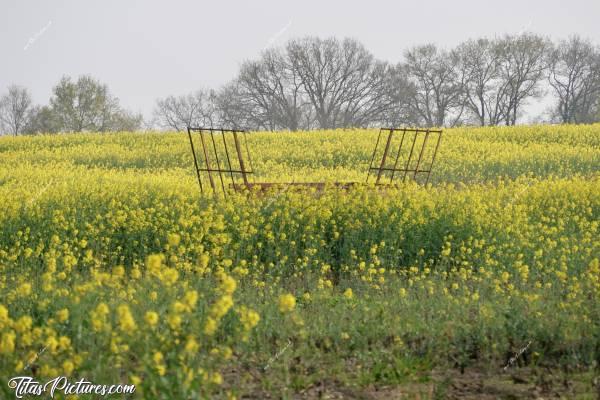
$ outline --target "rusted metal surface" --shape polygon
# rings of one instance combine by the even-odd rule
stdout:
[[[390,181],[391,182],[392,182],[394,178],[395,172],[397,172],[397,167],[400,156],[401,151],[404,141],[406,134],[406,129],[403,129],[403,132],[401,140],[395,160],[394,166],[391,172]]]
[[[313,188],[320,191],[328,187],[334,187],[344,189],[346,189],[364,184],[356,182],[293,182],[289,183],[263,182],[254,182],[247,185],[236,184],[231,186],[236,190],[242,190],[246,188],[252,191],[257,191],[261,192],[273,189],[278,189],[278,190],[290,188],[292,189],[297,188]]]
[[[247,178],[254,172],[246,132],[242,130],[235,130],[216,128],[195,128],[189,127],[188,133],[196,174],[201,192],[211,190],[213,194],[221,191],[226,197],[228,189],[239,191],[245,190],[263,192],[273,188],[315,188],[318,192],[328,187],[333,187],[345,189],[361,185],[367,184],[372,171],[376,176],[375,184],[379,186],[389,186],[394,184],[395,174],[402,175],[402,182],[408,176],[417,182],[420,175],[426,176],[424,183],[428,183],[441,141],[442,131],[432,129],[384,128],[380,129],[367,172],[367,178],[365,183],[352,182],[298,182],[286,183],[264,182],[252,182]],[[438,135],[431,157],[426,156],[428,142],[433,135]],[[193,133],[197,133],[203,150],[198,157]],[[386,133],[385,146],[380,158],[376,160],[380,142]],[[395,134],[401,135],[397,151],[395,151]],[[231,138],[235,152],[230,151],[230,147],[227,143],[227,137]],[[381,179],[389,174],[389,182],[384,183]],[[423,168],[429,158],[431,160],[428,168]],[[231,180],[231,184],[225,184],[228,175]],[[388,165],[388,159],[394,160],[393,165]],[[218,184],[212,174],[218,174]],[[409,151],[405,146],[412,141]],[[210,188],[203,183],[207,180],[210,184]],[[226,163],[222,168],[221,159]],[[221,148],[219,136],[223,143]],[[413,154],[417,157],[414,161]],[[204,137],[208,135],[210,139]],[[216,167],[211,166],[215,163]]]
[[[187,130],[194,161],[198,183],[202,193],[210,189],[202,182],[208,180],[212,193],[222,192],[225,197],[229,188],[236,190],[240,189],[240,185],[236,184],[236,177],[241,178],[244,186],[248,189],[250,184],[248,175],[253,173],[252,169],[247,169],[244,159],[242,145],[239,136],[243,135],[248,158],[250,155],[245,131],[216,128],[188,127]],[[232,140],[235,148],[235,154],[230,154],[228,142],[228,136]],[[199,140],[198,136],[203,150],[198,157],[195,142]],[[228,175],[231,180],[231,184],[225,184]],[[220,185],[214,182],[217,178]],[[216,167],[212,166],[216,162]]]
[[[188,127],[188,135],[192,152],[193,156],[194,164],[196,172],[197,178],[200,188],[201,192],[203,192],[203,187],[200,175],[200,172],[197,158],[195,148],[190,129]]]
[[[429,170],[427,172],[427,177],[425,183],[426,185],[428,182],[430,177],[431,171],[433,168],[433,167],[438,150],[441,140],[441,135],[442,133],[440,131],[439,135],[435,148],[434,152],[430,166]]]
[[[242,153],[237,132],[234,131],[233,134],[236,150],[238,156],[240,168],[244,183],[247,187],[248,183],[245,166],[243,159]],[[248,157],[250,157],[249,152],[248,150]],[[247,144],[247,139],[246,141],[246,146]]]
[[[426,176],[424,183],[427,184],[437,155],[442,134],[442,130],[426,129],[394,128],[381,128],[378,137],[372,156],[367,176],[367,183],[372,172],[376,174],[376,184],[380,184],[381,178],[386,172],[389,173],[389,184],[393,184],[396,173],[403,173],[402,180],[405,183],[407,176],[417,181],[419,174]],[[395,159],[393,166],[388,166],[386,163],[395,134],[401,134],[400,142],[394,158],[393,153],[391,158]],[[426,159],[425,155],[428,149],[428,143],[431,136],[438,135],[429,166],[429,168],[423,168],[422,166]],[[381,139],[382,134],[387,133],[386,143],[379,166],[375,168],[374,163]],[[412,137],[412,142],[407,155],[403,155],[404,145],[411,142]],[[403,167],[398,167],[399,162],[403,162]]]

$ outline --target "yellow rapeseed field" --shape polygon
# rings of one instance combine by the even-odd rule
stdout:
[[[5,383],[13,376],[33,376],[42,381],[61,375],[104,383],[136,384],[136,398],[167,399],[288,396],[323,383],[323,371],[339,386],[356,388],[419,381],[436,368],[502,368],[513,353],[532,342],[517,364],[531,366],[561,365],[581,372],[596,369],[600,360],[600,125],[446,129],[428,187],[408,183],[382,190],[367,185],[348,190],[276,190],[262,195],[231,194],[226,202],[199,195],[186,133],[71,134],[0,139],[0,373],[3,396],[15,396]],[[262,132],[248,134],[256,181],[364,181],[377,130],[339,130],[310,132]]]

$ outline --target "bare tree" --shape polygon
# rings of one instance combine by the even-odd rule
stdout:
[[[142,113],[136,113],[123,109],[119,107],[119,108],[111,113],[107,122],[104,127],[104,129],[99,131],[111,131],[116,132],[135,131],[140,129],[144,123]]]
[[[392,121],[406,121],[408,92],[412,87],[406,78],[405,70],[374,59],[359,42],[349,39],[339,41],[332,39],[323,40],[310,37],[289,42],[285,49],[266,50],[258,60],[245,62],[242,66],[238,78],[220,91],[217,104],[223,121],[232,126],[241,124],[252,129],[299,129],[349,127],[388,124]]]
[[[169,96],[163,99],[157,99],[154,115],[158,123],[161,128],[172,129],[179,131],[183,130],[191,126],[212,126],[214,123],[215,114],[213,102],[215,94],[207,90],[199,90],[194,93],[180,96]]]
[[[381,125],[420,124],[428,126],[454,126],[468,121],[482,125],[515,124],[528,100],[543,95],[542,82],[548,69],[546,56],[549,46],[548,39],[528,33],[491,40],[485,38],[464,42],[450,53],[431,44],[415,47],[405,53],[405,61],[396,66],[377,60],[357,41],[350,39],[339,40],[310,37],[290,41],[282,48],[264,51],[259,59],[243,62],[237,78],[207,98],[197,98],[192,95],[177,98],[171,97],[158,101],[156,113],[164,126],[176,129],[208,119],[230,127],[257,130],[331,128]],[[589,120],[598,106],[599,95],[592,91],[594,79],[583,79],[583,102],[577,101],[579,111],[574,121],[583,121],[584,113]],[[553,75],[557,86],[565,71],[557,61]],[[566,59],[555,56],[554,60]],[[573,106],[574,99],[567,101]]]
[[[256,104],[243,95],[243,91],[237,79],[223,86],[216,94],[215,99],[215,108],[217,112],[217,119],[222,126],[235,129],[258,130],[262,130],[269,129],[261,112],[257,107]]]
[[[243,126],[249,129],[299,129],[349,127],[388,124],[392,121],[408,121],[408,92],[413,88],[406,78],[405,70],[374,59],[357,41],[347,39],[341,42],[334,39],[320,40],[313,37],[289,42],[285,49],[266,50],[258,60],[245,62],[242,66],[238,78],[220,90],[217,103],[221,120],[228,126]]]
[[[411,105],[411,100],[415,97],[416,87],[409,80],[405,65],[399,63],[398,65],[388,68],[385,74],[385,80],[384,89],[387,105],[377,118],[372,119],[373,124],[391,127],[402,125],[414,126],[419,124],[420,118]]]
[[[32,104],[31,96],[26,88],[15,85],[11,85],[8,89],[8,93],[0,98],[0,122],[2,126],[2,130],[5,130],[9,133],[16,136],[22,133],[26,125],[31,112]]]
[[[256,112],[266,129],[283,129],[296,130],[302,128],[308,128],[303,124],[308,102],[303,94],[301,82],[299,75],[280,49],[271,49],[264,52],[259,60],[245,62],[242,66],[238,78],[239,89],[240,93]]]
[[[517,36],[508,35],[497,41],[496,48],[499,53],[501,86],[499,96],[501,104],[505,125],[515,125],[522,107],[529,99],[541,96],[543,92],[540,86],[541,81],[545,78],[547,69],[546,56],[549,45],[548,39],[529,33],[525,33]]]
[[[597,117],[595,107],[600,96],[600,52],[589,40],[585,40],[578,36],[573,36],[567,40],[563,40],[550,52],[548,61],[549,69],[549,83],[557,97],[556,112],[562,123],[586,123],[593,122]]]
[[[405,65],[410,79],[416,89],[410,104],[426,126],[443,126],[447,125],[454,126],[460,121],[464,108],[464,78],[457,66],[458,60],[447,52],[439,49],[434,44],[430,44],[412,48],[405,53]]]
[[[383,82],[381,73],[386,67],[382,65],[376,66],[372,55],[357,41],[350,39],[345,39],[341,42],[333,38],[323,40],[318,38],[309,37],[288,42],[286,48],[288,57],[293,68],[298,74],[301,79],[303,89],[312,104],[318,126],[323,129],[355,125],[364,123],[365,117],[359,116],[358,111],[363,111],[368,107],[374,108],[373,102],[379,94],[373,86],[373,82]]]
[[[406,120],[403,116],[403,100],[407,99],[406,89],[409,85],[405,77],[398,68],[381,61],[373,61],[360,82],[348,82],[346,101],[341,104],[340,117],[335,118],[340,120],[340,125],[344,127],[363,127],[373,125],[380,125],[394,119],[399,121]]]
[[[452,53],[457,60],[460,73],[464,78],[464,91],[467,109],[480,126],[491,125],[498,125],[504,118],[504,99],[507,84],[500,79],[500,54],[495,41],[483,38],[475,40],[470,40],[459,45]]]

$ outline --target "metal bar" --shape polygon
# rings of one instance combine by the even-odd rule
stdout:
[[[237,131],[234,131],[233,134],[237,153],[240,165],[242,175],[244,183],[248,188],[250,186],[249,185],[246,174],[245,166],[243,160],[242,152],[240,146],[239,140],[237,135]]]
[[[199,168],[199,171],[206,172],[215,172],[230,173],[228,172],[236,173],[240,173],[240,174],[244,172],[248,174],[252,172],[246,171],[237,170],[221,169],[215,169]]]
[[[228,151],[228,147],[226,142],[225,133],[222,129],[221,132],[225,149],[227,160],[229,168],[230,176],[231,176],[232,184],[234,184],[235,183],[233,175],[233,171],[229,155]]]
[[[367,172],[367,176],[366,183],[368,183],[368,180],[370,175],[370,171],[372,167],[376,153],[380,140],[382,129],[380,129],[377,140],[370,163],[369,168]]]
[[[218,168],[219,177],[221,182],[224,196],[226,196],[226,192],[220,166],[220,163],[217,150],[216,145],[214,138],[214,133],[211,129],[210,134],[211,138],[215,155]]]
[[[251,171],[246,171],[249,173],[254,171],[254,167],[253,167],[251,155],[249,151],[249,148],[247,138],[247,132],[245,131],[241,131],[243,132],[245,145],[247,155],[250,166]]]
[[[236,132],[244,132],[246,131],[240,130],[230,129],[214,128],[194,127],[190,127],[190,130],[195,131],[209,131]]]
[[[438,136],[438,140],[436,145],[429,170],[425,183],[425,185],[427,185],[434,163],[438,150],[442,135],[442,132],[440,132]]]
[[[406,127],[403,131],[402,139],[401,140],[398,150],[397,156],[395,161],[394,166],[390,179],[390,185],[393,181],[394,175],[396,171],[403,144],[404,139],[406,134]]]
[[[402,128],[402,129],[406,129],[407,132],[415,132],[424,133],[428,131],[431,133],[442,133],[442,131],[440,130],[423,129],[409,128]],[[380,128],[380,130],[384,130],[388,131],[392,130],[396,131],[400,130],[400,128]]]
[[[208,169],[210,169],[210,164],[208,156],[206,150],[206,145],[205,143],[203,131],[201,131],[203,130],[199,131],[203,148],[203,151],[207,168]],[[215,191],[215,187],[213,179],[211,174],[209,171],[208,175],[212,190]]]
[[[403,182],[405,182],[405,180],[408,170],[414,149],[417,138],[419,132],[416,132],[415,130],[415,134],[412,146],[411,145],[411,150],[405,168],[405,173],[403,177]]]
[[[380,168],[384,171],[406,172],[415,172],[415,169],[402,169],[384,168]],[[426,170],[420,169],[416,171],[419,173],[425,172],[429,172],[429,170]],[[371,170],[378,171],[380,170],[378,167],[372,167]]]
[[[194,163],[197,175],[198,182],[201,190],[201,193],[203,193],[203,188],[200,175],[200,171],[198,165],[196,154],[190,129],[189,126],[187,130],[192,152],[194,161]]]
[[[425,134],[424,140],[423,143],[421,150],[419,154],[419,159],[418,157],[417,163],[415,167],[415,172],[413,176],[413,179],[416,180],[417,171],[419,167],[426,145],[428,138],[430,132],[428,130]]]
[[[264,182],[257,182],[255,183],[251,183],[248,185],[252,188],[253,187],[258,187],[262,189],[266,189],[274,187],[314,187],[320,189],[322,189],[328,186],[331,186],[343,188],[347,188],[359,185],[362,183],[354,182],[294,182],[288,183],[280,182],[282,183]],[[236,184],[236,186],[242,187],[242,184]]]
[[[392,129],[389,133],[388,137],[382,158],[382,159],[376,181],[376,184],[379,184],[382,172],[382,168],[384,168],[387,157],[387,156],[391,142],[392,136],[394,131]]]

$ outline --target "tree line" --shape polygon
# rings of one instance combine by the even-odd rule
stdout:
[[[377,59],[358,41],[351,39],[323,39],[311,37],[291,40],[281,47],[264,51],[258,59],[243,63],[236,78],[219,90],[201,90],[189,95],[158,99],[154,115],[163,128],[179,130],[189,125],[225,125],[260,130],[322,129],[390,125],[445,126],[468,125],[515,125],[529,100],[548,94],[552,95],[554,103],[548,120],[559,123],[590,123],[600,120],[600,49],[590,41],[577,36],[555,43],[539,35],[526,33],[495,38],[469,40],[448,51],[433,44],[417,46],[405,51],[403,61],[395,65]]]
[[[524,108],[530,100],[551,94],[553,102],[548,121],[558,123],[592,123],[600,120],[600,48],[589,40],[576,36],[556,42],[532,32],[489,39],[485,38],[468,40],[449,50],[430,43],[405,50],[402,62],[395,64],[376,59],[358,40],[310,37],[292,39],[282,46],[263,51],[258,58],[243,62],[235,79],[218,89],[201,89],[189,94],[158,99],[149,125],[166,129],[182,130],[189,126],[222,126],[255,130],[298,130],[407,125],[434,127],[465,125],[515,125],[524,112]],[[13,86],[0,101],[0,118],[10,133],[78,131],[134,130],[141,126],[142,117],[123,110],[105,86],[89,77],[81,77],[75,83],[65,77],[55,88],[49,106],[33,107],[26,90]]]
[[[26,88],[15,85],[9,86],[7,93],[0,98],[0,132],[11,135],[45,133],[72,132],[99,132],[136,130],[141,127],[143,119],[142,115],[129,112],[120,106],[118,99],[110,93],[107,85],[103,84],[91,77],[84,75],[74,81],[69,77],[63,77],[53,89],[53,94],[47,106],[34,105],[30,93]]]

